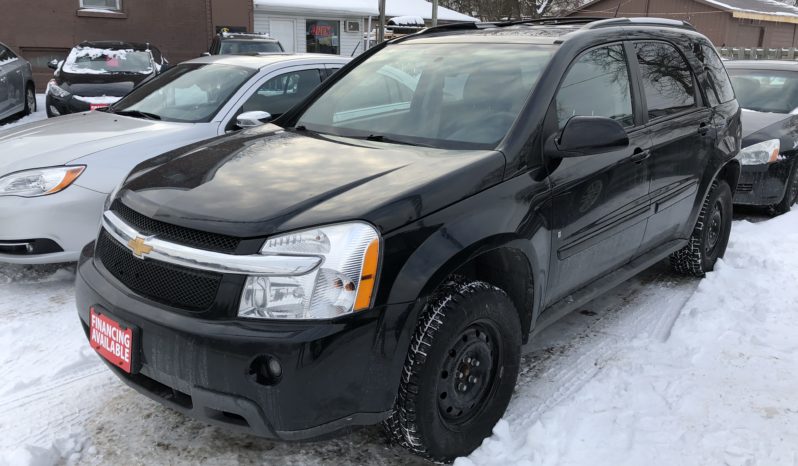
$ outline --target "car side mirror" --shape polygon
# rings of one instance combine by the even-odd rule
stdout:
[[[624,128],[615,120],[605,117],[583,116],[574,116],[566,124],[562,131],[553,135],[548,139],[544,150],[547,156],[558,158],[587,156],[609,152],[625,148],[629,146],[629,138]]]
[[[236,123],[239,128],[243,129],[256,127],[268,123],[272,119],[272,115],[264,111],[251,111],[240,114],[236,119]]]
[[[52,59],[54,60],[49,61],[47,65],[49,69],[57,70],[58,68],[59,61],[56,59]]]

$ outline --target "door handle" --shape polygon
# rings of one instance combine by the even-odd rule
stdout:
[[[649,149],[644,150],[640,148],[635,148],[633,155],[629,159],[635,163],[640,163],[644,161],[650,157],[651,153]]]
[[[706,123],[702,122],[699,126],[698,131],[699,135],[704,136],[708,134],[709,132],[710,126]]]

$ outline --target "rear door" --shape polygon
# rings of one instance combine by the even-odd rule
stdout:
[[[14,62],[9,54],[10,51],[0,43],[0,118],[5,118],[13,107],[12,96],[14,91],[13,86],[13,82],[11,79],[11,72]]]
[[[562,129],[570,118],[577,115],[611,117],[626,127],[630,142],[628,148],[589,156],[562,159],[555,162],[549,176],[552,187],[552,277],[547,295],[550,304],[630,261],[638,250],[644,236],[649,204],[649,170],[646,155],[650,145],[647,132],[640,121],[640,106],[636,103],[637,87],[632,85],[627,48],[621,42],[589,50],[578,57],[571,66],[561,85],[547,119],[547,126],[554,120],[554,129],[549,128],[546,137]]]
[[[643,250],[649,250],[682,236],[682,232],[689,231],[688,225],[701,177],[710,158],[715,144],[715,133],[713,129],[711,108],[704,104],[693,70],[684,55],[673,44],[657,41],[634,42],[634,47],[648,123],[647,128],[652,140],[651,158],[651,183],[652,213],[643,242]]]

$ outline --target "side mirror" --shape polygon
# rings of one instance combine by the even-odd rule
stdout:
[[[56,70],[58,69],[59,61],[60,60],[54,59],[50,61],[49,61],[47,65],[50,69]]]
[[[199,56],[204,57],[208,57],[212,55],[208,52],[204,52]]]
[[[269,122],[272,118],[270,113],[263,111],[251,111],[240,114],[236,119],[236,123],[239,128],[243,129],[256,127]]]
[[[545,150],[546,155],[557,158],[586,156],[614,151],[628,147],[629,139],[625,130],[618,121],[605,117],[581,116],[574,116],[566,124],[562,131],[552,136],[546,141]]]

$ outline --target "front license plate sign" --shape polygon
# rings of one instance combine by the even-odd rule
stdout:
[[[90,109],[91,111],[99,109],[108,107],[110,105],[108,104],[90,104]]]
[[[122,326],[116,321],[92,307],[90,310],[90,345],[104,358],[127,373],[131,373],[132,365],[131,363],[133,354],[133,329]]]

